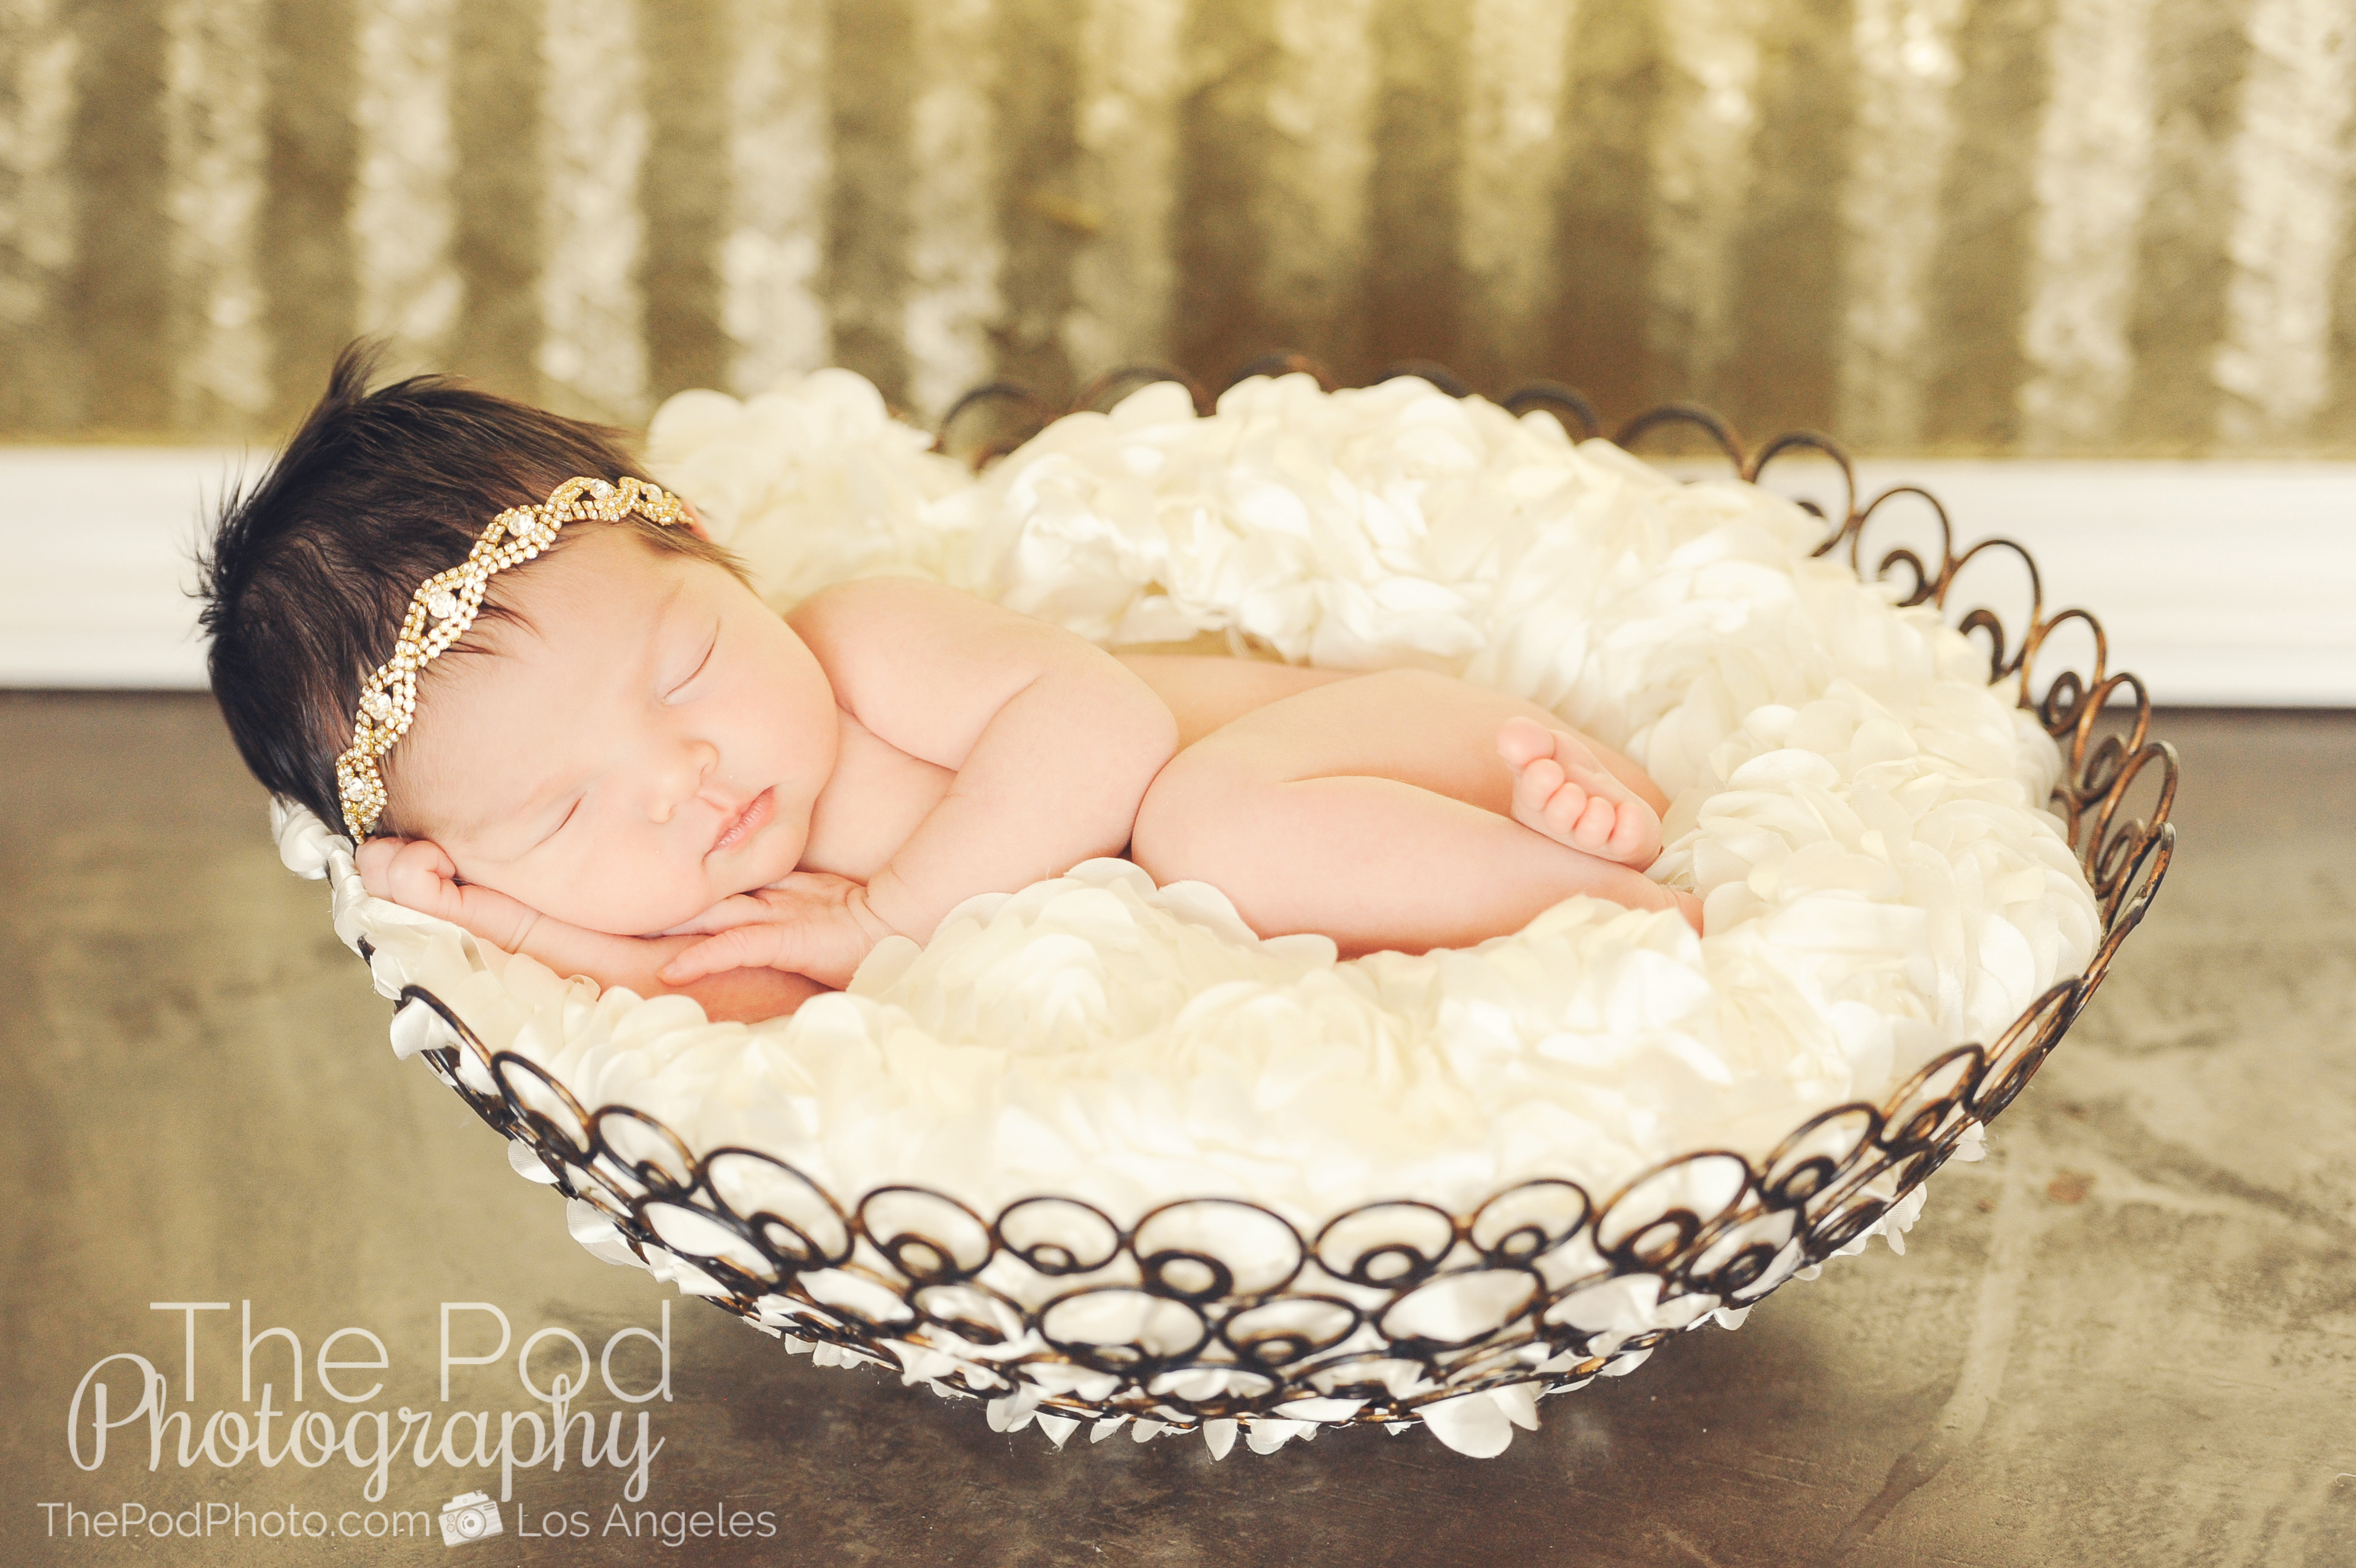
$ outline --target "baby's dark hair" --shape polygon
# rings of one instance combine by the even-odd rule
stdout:
[[[335,759],[348,745],[361,685],[389,657],[412,596],[426,579],[463,560],[496,513],[540,502],[568,478],[642,475],[620,430],[562,417],[437,376],[412,377],[369,392],[380,349],[361,341],[338,355],[325,394],[260,482],[223,499],[210,550],[199,553],[200,623],[210,637],[210,685],[240,752],[260,783],[341,828]],[[621,523],[654,550],[701,559],[744,575],[734,557],[683,528],[665,528],[632,515]],[[502,617],[497,590],[521,567],[495,576],[480,618]],[[578,527],[558,533],[552,551],[578,535]],[[389,811],[378,831],[396,832]]]

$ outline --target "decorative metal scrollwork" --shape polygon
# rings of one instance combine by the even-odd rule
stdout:
[[[1522,1181],[1461,1214],[1408,1196],[1333,1216],[1310,1235],[1270,1208],[1226,1197],[1168,1202],[1125,1226],[1086,1201],[1042,1193],[984,1215],[950,1195],[902,1185],[840,1197],[786,1163],[750,1148],[692,1150],[659,1121],[627,1106],[585,1107],[541,1068],[509,1050],[492,1053],[439,996],[410,985],[397,1005],[426,1009],[445,1034],[428,1062],[484,1120],[532,1152],[562,1191],[600,1215],[641,1260],[677,1259],[702,1273],[718,1305],[772,1331],[988,1399],[1023,1398],[1039,1412],[1187,1428],[1224,1419],[1410,1423],[1435,1402],[1519,1383],[1547,1393],[1577,1386],[1717,1311],[1743,1309],[1861,1237],[2017,1096],[2077,1015],[2154,898],[2173,851],[2174,750],[2150,737],[2150,696],[2132,674],[2108,672],[2100,624],[2079,608],[2047,614],[2033,561],[2011,541],[1988,540],[1957,553],[1945,511],[1924,490],[1903,486],[1859,504],[1853,467],[1836,443],[1808,432],[1782,436],[1750,455],[1729,425],[1707,410],[1673,404],[1622,424],[1622,445],[1674,424],[1697,431],[1749,480],[1787,453],[1829,457],[1847,484],[1837,520],[1816,553],[1844,553],[1858,572],[1901,583],[1902,603],[1935,605],[1989,647],[1991,679],[2017,678],[2020,701],[2062,745],[2065,770],[2051,801],[2094,886],[2105,929],[2085,973],[2051,987],[1996,1041],[1944,1052],[1879,1103],[1844,1103],[1810,1117],[1759,1165],[1728,1150],[1697,1150],[1599,1195],[1566,1179]],[[2029,624],[2016,644],[1993,611],[1950,603],[1966,564],[2008,553],[2027,574]],[[1904,497],[1926,503],[1937,525],[1936,553],[1894,545],[1873,558],[1865,536]],[[1502,400],[1513,410],[1544,407],[1594,431],[1594,413],[1573,390],[1546,382]],[[2057,628],[2089,632],[2092,656],[2083,667],[2040,670]],[[1084,402],[1151,380],[1185,377],[1151,367],[1100,377]],[[2096,737],[2102,709],[2123,693],[2134,705],[2126,734]],[[1021,390],[990,386],[960,404],[1037,402]],[[1308,370],[1331,384],[1317,366],[1279,356],[1258,369]]]

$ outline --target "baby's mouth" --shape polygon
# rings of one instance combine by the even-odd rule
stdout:
[[[709,854],[716,854],[733,848],[748,838],[767,822],[774,810],[774,787],[756,795],[727,826],[715,841]]]

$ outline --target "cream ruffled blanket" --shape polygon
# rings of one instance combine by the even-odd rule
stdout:
[[[1257,940],[1210,886],[1153,884],[1119,860],[960,907],[927,944],[885,942],[844,992],[765,1025],[708,1024],[691,1001],[598,993],[362,893],[342,841],[304,812],[282,814],[282,850],[298,870],[333,873],[337,932],[371,940],[380,987],[430,986],[487,1041],[538,1061],[585,1105],[634,1104],[702,1149],[737,1144],[775,1154],[848,1201],[885,1182],[920,1183],[980,1210],[1042,1191],[1088,1198],[1124,1224],[1172,1197],[1245,1196],[1303,1226],[1370,1198],[1412,1196],[1460,1211],[1518,1178],[1569,1176],[1600,1197],[1652,1163],[1708,1146],[1760,1155],[1815,1110],[1884,1090],[1946,1047],[1994,1038],[2052,983],[2082,970],[2098,938],[2094,900],[2045,801],[2060,765],[2044,733],[1987,681],[1987,659],[1938,619],[1810,553],[1826,524],[1771,493],[1730,481],[1680,485],[1613,446],[1407,380],[1326,395],[1302,376],[1242,382],[1201,419],[1175,386],[1149,386],[1108,415],[1069,415],[980,478],[937,456],[855,375],[825,371],[750,401],[688,392],[663,408],[649,436],[654,474],[692,499],[780,605],[847,575],[901,572],[940,578],[1111,644],[1210,639],[1333,667],[1426,666],[1525,694],[1640,760],[1675,800],[1655,876],[1705,895],[1708,928],[1578,898],[1476,950],[1341,961],[1321,938]]]

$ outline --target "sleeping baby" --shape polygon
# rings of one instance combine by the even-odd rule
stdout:
[[[350,831],[368,889],[554,969],[645,993],[689,993],[715,1018],[772,1017],[848,979],[886,936],[927,940],[948,911],[978,894],[1012,891],[1095,856],[1126,854],[1161,883],[1194,879],[1216,886],[1259,935],[1323,932],[1345,954],[1471,946],[1578,894],[1699,919],[1698,902],[1642,875],[1661,851],[1662,793],[1635,765],[1530,703],[1424,671],[1352,673],[1221,657],[1110,653],[1069,632],[929,581],[882,576],[824,588],[779,617],[679,499],[636,477],[617,434],[427,377],[369,392],[369,356],[348,350],[325,397],[261,483],[228,503],[203,575],[212,683],[239,748],[262,784]]]

